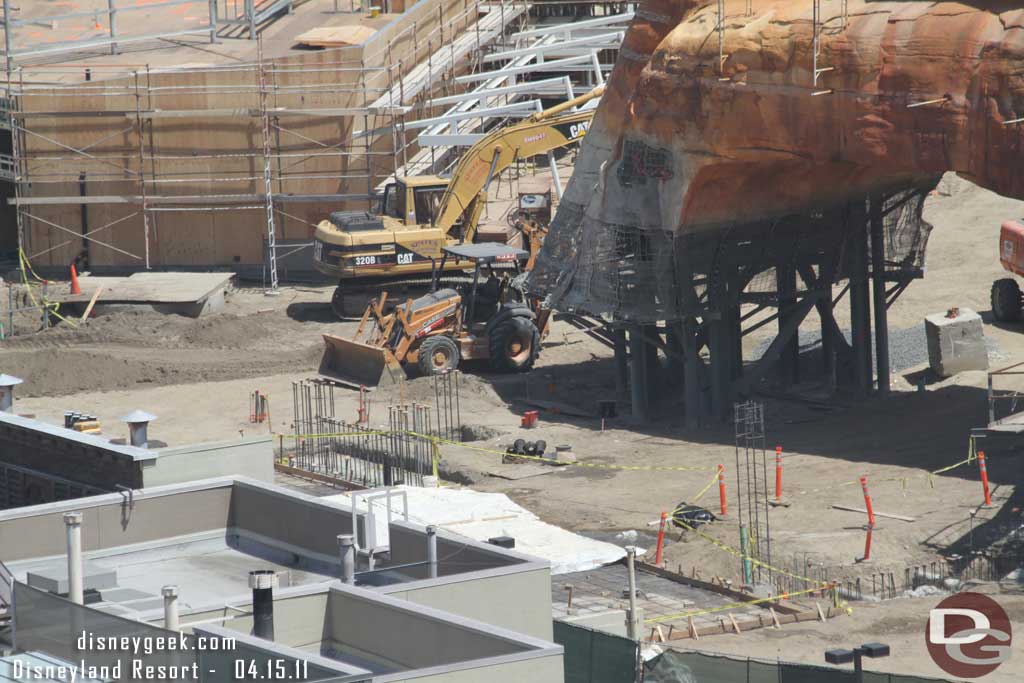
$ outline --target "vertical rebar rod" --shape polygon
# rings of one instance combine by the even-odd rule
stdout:
[[[462,426],[460,402],[460,394],[459,390],[460,380],[460,372],[455,369],[455,376],[454,380],[455,386],[456,421],[456,426],[458,438],[452,440],[462,441]]]

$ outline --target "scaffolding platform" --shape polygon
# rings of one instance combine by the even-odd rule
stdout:
[[[64,304],[80,304],[84,309],[99,289],[96,305],[122,304],[133,305],[150,305],[160,312],[175,313],[196,317],[221,310],[224,305],[224,293],[236,274],[232,272],[194,273],[189,272],[145,272],[123,277],[82,275],[78,278],[82,294],[57,294],[50,298]]]

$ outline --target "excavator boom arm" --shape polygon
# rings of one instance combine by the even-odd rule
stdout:
[[[463,156],[453,171],[452,180],[443,197],[435,223],[446,235],[466,212],[489,182],[518,159],[548,152],[571,144],[584,136],[593,117],[594,109],[572,111],[573,107],[581,105],[600,96],[604,88],[600,86],[586,94],[534,115],[517,124],[496,129],[474,144]],[[472,241],[475,224],[466,225],[465,241]]]

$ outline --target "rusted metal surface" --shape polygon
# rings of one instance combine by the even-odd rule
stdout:
[[[651,0],[642,6],[627,33],[617,64],[530,283],[539,294],[553,294],[554,306],[569,288],[586,288],[589,284],[573,280],[576,264],[603,258],[613,270],[616,260],[588,253],[596,231],[637,230],[660,239],[725,231],[734,227],[796,214],[805,215],[875,193],[904,188],[951,170],[1004,196],[1024,198],[1024,123],[1006,123],[1024,118],[1024,10],[1002,3],[848,2],[848,16],[841,16],[841,2],[822,2],[821,22],[812,22],[812,0],[752,0],[750,14],[741,2],[726,3],[720,65],[716,0]],[[815,29],[819,35],[817,63],[814,58]]]

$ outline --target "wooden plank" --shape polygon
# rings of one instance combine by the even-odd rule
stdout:
[[[353,24],[352,25],[332,26],[315,28],[298,35],[294,40],[299,43],[314,47],[340,47],[348,45],[360,45],[364,43],[377,32],[375,28]]]
[[[741,602],[753,602],[761,599],[758,597],[696,578],[687,576],[679,572],[675,572],[646,562],[638,561],[636,565],[637,570],[653,574],[680,583],[720,594]],[[791,614],[799,612],[799,609],[779,604],[774,606],[777,611],[783,614]],[[758,603],[760,607],[767,603]]]
[[[366,487],[342,479],[308,471],[275,462],[274,467],[276,471],[302,478],[334,485],[346,490],[365,490]]]
[[[82,322],[86,320],[92,311],[95,304],[98,298],[103,290],[103,287],[98,287],[92,296],[84,312],[81,317]]]
[[[741,630],[738,623],[731,612],[727,614],[732,624],[734,630],[736,634],[740,634]]]
[[[891,513],[886,513],[877,511],[873,511],[873,513],[876,517],[880,517],[908,522],[915,522],[916,518],[914,517],[899,515]],[[863,508],[835,504],[830,507],[844,511],[855,512],[863,514],[867,514],[867,510]]]

